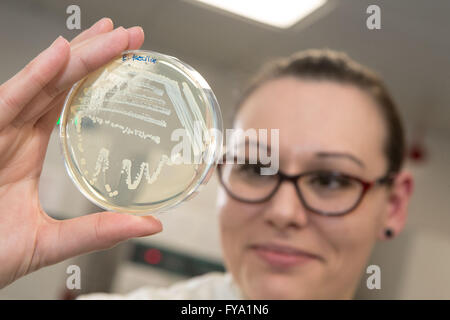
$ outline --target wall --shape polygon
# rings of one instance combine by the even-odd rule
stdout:
[[[362,298],[450,298],[450,275],[448,271],[450,264],[450,236],[447,229],[450,224],[450,172],[447,167],[450,162],[450,138],[447,132],[431,132],[426,139],[430,157],[424,165],[409,165],[416,178],[416,189],[411,205],[410,218],[405,231],[397,239],[377,245],[370,263],[380,265],[382,273],[382,290],[372,291],[361,288],[357,296]],[[135,241],[154,242],[186,252],[216,259],[221,257],[215,202],[215,195],[218,185],[215,175],[200,195],[169,213],[160,216],[164,226],[164,233]],[[12,7],[9,2],[0,2],[0,40],[3,45],[0,54],[1,61],[0,82],[4,82],[62,32],[60,19],[42,10],[37,6],[33,12],[21,10],[20,4]],[[45,209],[54,216],[66,218],[100,210],[85,199],[72,184],[65,171],[55,131],[50,144],[44,167],[41,183],[40,196]],[[22,279],[0,291],[0,299],[9,298],[57,298],[65,281],[65,268],[76,260],[72,259],[57,265],[41,270]],[[245,74],[237,74],[229,70],[184,57],[186,61],[199,70],[209,82],[221,104],[225,121],[228,126],[236,90],[241,87]],[[171,283],[179,278],[124,263],[120,269],[113,290],[125,292],[143,283],[162,285]]]

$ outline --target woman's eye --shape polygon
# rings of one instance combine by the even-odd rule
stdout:
[[[243,165],[238,165],[238,171],[241,172],[248,174],[256,175],[260,175],[261,169],[262,168],[258,165],[250,164],[241,164]]]
[[[343,177],[338,177],[334,175],[328,174],[322,174],[314,177],[310,179],[310,184],[323,188],[332,189],[338,189],[350,187],[352,185],[351,181],[347,178]]]

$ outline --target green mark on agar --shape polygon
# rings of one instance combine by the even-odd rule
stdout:
[[[56,125],[58,125],[56,126],[60,125],[61,120],[61,116],[57,121]],[[74,122],[76,126],[77,124],[77,117],[75,117]]]

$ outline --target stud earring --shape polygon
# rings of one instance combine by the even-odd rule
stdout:
[[[385,236],[388,238],[392,238],[393,236],[393,232],[391,228],[386,228],[385,231]]]

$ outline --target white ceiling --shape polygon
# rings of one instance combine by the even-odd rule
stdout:
[[[386,80],[400,106],[403,114],[410,125],[417,123],[445,133],[450,133],[450,36],[450,1],[440,0],[412,0],[378,1],[354,0],[330,1],[322,10],[290,30],[279,30],[261,25],[194,3],[190,0],[176,1],[169,0],[71,1],[61,1],[41,0],[20,2],[24,9],[54,15],[65,26],[65,10],[69,4],[78,4],[81,8],[83,29],[102,16],[109,16],[119,25],[129,26],[140,25],[144,28],[147,37],[144,47],[176,56],[186,61],[200,61],[221,69],[246,75],[256,70],[260,64],[274,57],[287,55],[298,50],[309,48],[328,48],[346,51],[352,57],[378,71]],[[366,29],[367,6],[375,3],[381,7],[381,30],[370,30]]]

